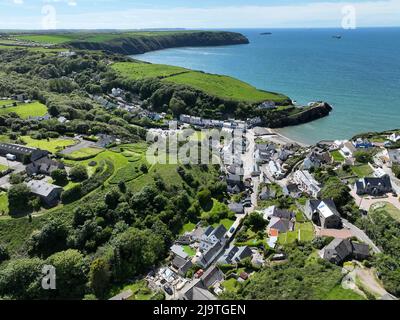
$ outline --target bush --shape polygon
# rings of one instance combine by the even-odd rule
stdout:
[[[88,175],[86,167],[82,166],[84,165],[79,165],[74,167],[73,167],[70,172],[70,177],[72,181],[76,182],[80,182],[85,180],[88,179]]]

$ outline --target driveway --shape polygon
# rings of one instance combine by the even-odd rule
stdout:
[[[76,151],[78,151],[82,149],[96,146],[96,143],[91,141],[81,140],[79,143],[70,147],[68,147],[62,151],[61,150],[61,154],[66,154],[64,155],[70,154]]]
[[[372,206],[378,203],[386,202],[390,203],[400,210],[400,202],[398,197],[394,197],[391,193],[386,195],[388,196],[386,197],[377,198],[367,197],[361,197],[357,195],[353,187],[351,187],[351,191],[350,193],[354,199],[358,207],[363,210],[369,211],[371,207]]]

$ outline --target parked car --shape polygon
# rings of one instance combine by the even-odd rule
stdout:
[[[172,296],[173,295],[173,291],[171,287],[168,285],[164,285],[163,290],[164,288],[164,290],[167,294]]]

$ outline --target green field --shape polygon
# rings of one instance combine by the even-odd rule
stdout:
[[[0,115],[7,114],[12,112],[16,113],[19,117],[23,119],[27,119],[30,117],[39,117],[43,116],[47,114],[47,107],[44,105],[38,102],[31,102],[33,103],[24,104],[20,104],[15,107],[0,107]]]
[[[102,149],[90,147],[89,147],[87,148],[83,148],[79,150],[73,152],[67,155],[67,158],[71,160],[88,159],[93,158],[99,154],[105,150]]]
[[[73,145],[77,142],[76,141],[71,139],[46,139],[40,140],[34,139],[28,136],[25,136],[21,137],[22,141],[28,146],[34,148],[38,148],[44,150],[46,150],[52,153],[55,153],[62,150],[66,147]]]
[[[0,107],[7,106],[9,106],[18,101],[12,100],[0,100]]]
[[[196,226],[196,224],[189,222],[190,223],[186,223],[183,227],[180,232],[181,235],[185,234],[186,232],[190,232],[194,230]]]
[[[122,292],[124,292],[130,290],[132,291],[133,295],[129,300],[150,300],[152,296],[154,296],[155,293],[150,290],[147,285],[145,280],[139,280],[141,281],[137,281],[134,283],[129,285],[118,287],[113,288],[111,291],[110,298]]]
[[[1,191],[0,192],[0,217],[3,214],[7,214],[8,212],[8,198],[6,193]]]
[[[228,76],[217,75],[200,72],[172,66],[157,64],[150,64],[130,62],[115,63],[112,68],[125,77],[129,79],[135,80],[147,78],[163,78],[163,81],[170,82],[177,84],[186,85],[205,92],[206,93],[223,99],[239,101],[254,102],[261,102],[266,100],[270,100],[278,102],[282,102],[288,99],[286,96],[259,90],[252,86],[246,83]]]
[[[0,173],[8,169],[8,166],[6,166],[2,164],[0,164]]]
[[[190,70],[178,67],[166,65],[154,64],[140,63],[122,62],[120,63],[116,63],[112,65],[112,68],[123,76],[127,78],[135,80],[147,78],[163,78],[182,73],[183,72],[189,72]]]
[[[30,41],[45,44],[61,44],[72,40],[75,38],[71,35],[47,35],[36,34],[32,35],[20,35],[16,36],[16,39],[21,40]]]
[[[235,221],[233,220],[228,219],[224,219],[222,220],[217,223],[213,224],[214,229],[215,228],[222,224],[225,228],[229,231],[232,226],[233,225]]]

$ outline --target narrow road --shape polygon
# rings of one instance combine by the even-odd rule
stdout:
[[[371,247],[375,254],[376,253],[380,253],[382,252],[375,244],[365,233],[365,232],[360,229],[345,219],[342,219],[344,227],[346,227],[350,229],[353,235],[362,241],[366,243]]]

